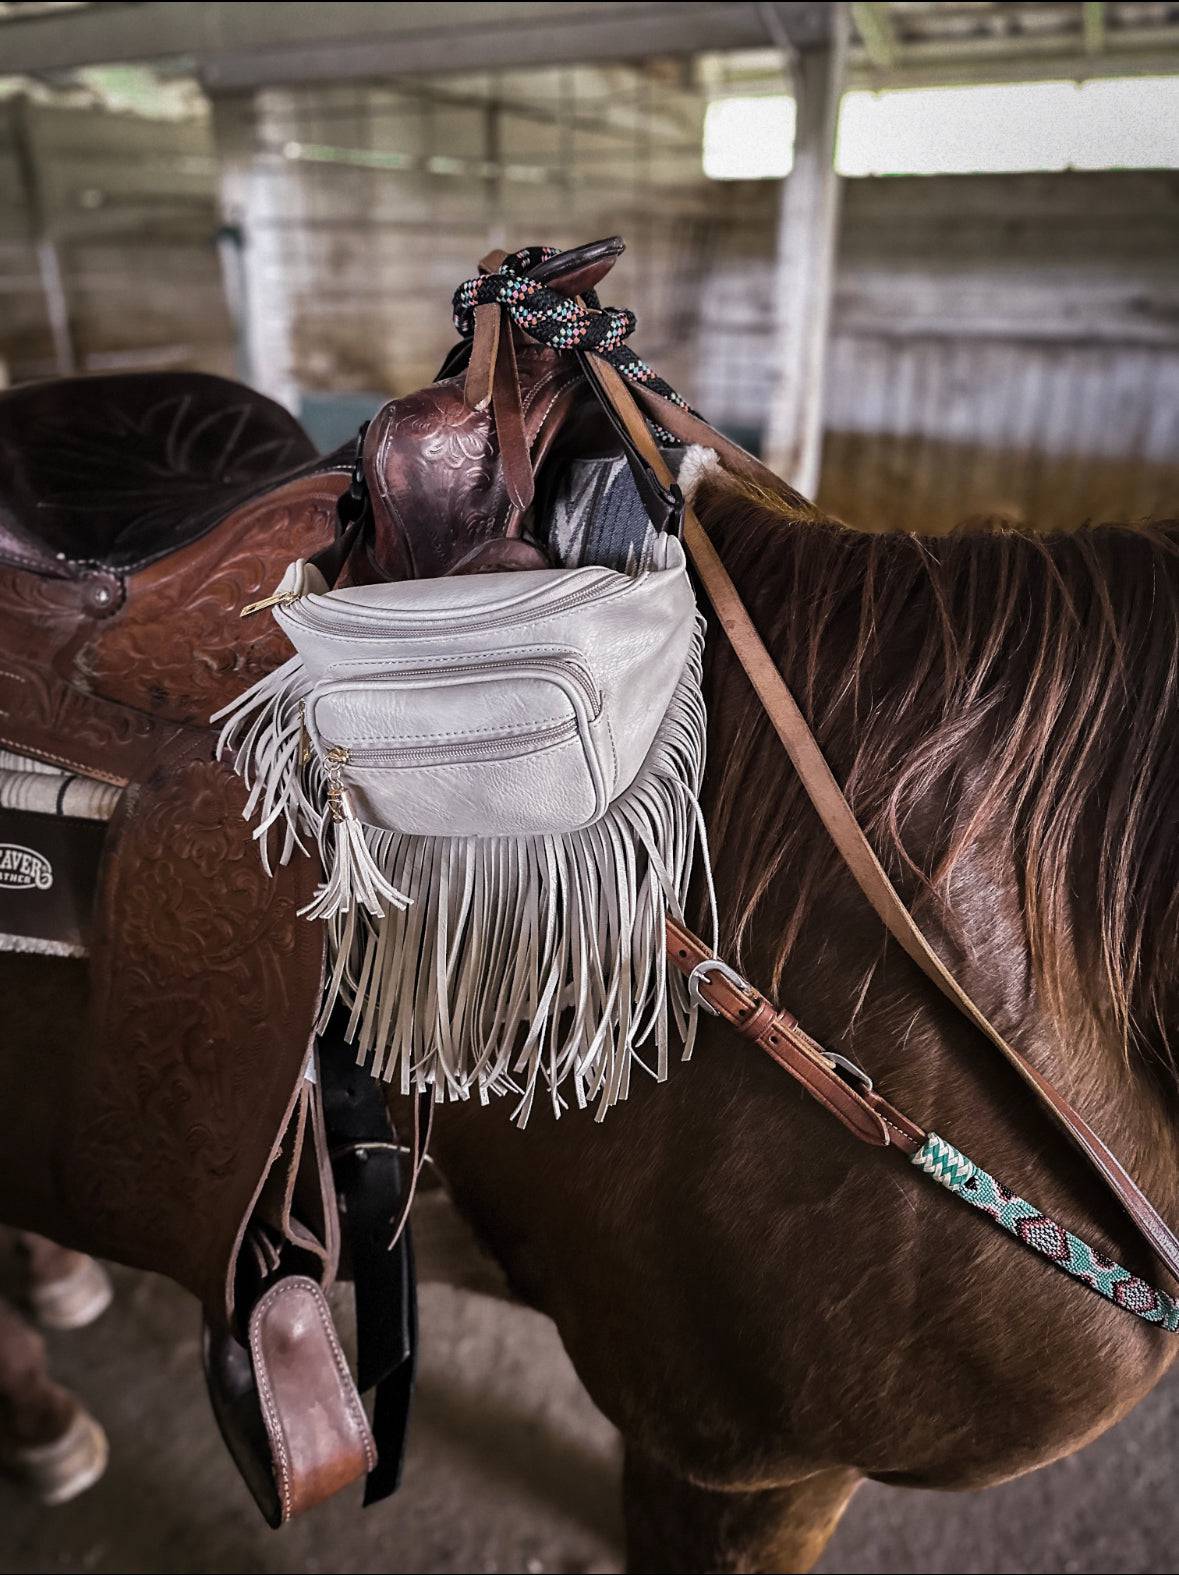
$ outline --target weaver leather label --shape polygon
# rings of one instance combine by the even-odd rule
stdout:
[[[4,809],[0,811],[0,936],[46,941],[75,948],[87,946],[105,824]]]
[[[49,859],[32,849],[16,844],[0,843],[0,887],[9,890],[48,890],[53,883],[53,871]]]

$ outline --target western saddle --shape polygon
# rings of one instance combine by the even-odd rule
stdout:
[[[387,1252],[392,1220],[403,1212],[401,1168],[376,1086],[331,1039],[315,1044],[323,962],[322,929],[297,917],[318,879],[312,859],[298,858],[268,877],[242,813],[245,791],[227,764],[214,760],[209,715],[289,655],[272,619],[238,620],[241,607],[272,589],[288,563],[348,540],[348,578],[382,580],[545,564],[544,544],[531,535],[536,491],[569,454],[627,454],[638,485],[665,498],[602,391],[590,361],[536,344],[494,307],[477,309],[475,332],[448,357],[434,385],[381,407],[357,444],[320,458],[292,416],[265,397],[221,378],[194,373],[100,376],[46,382],[0,394],[0,751],[124,790],[97,849],[91,824],[0,809],[0,840],[47,861],[50,893],[39,905],[0,878],[0,933],[60,940],[71,922],[90,958],[89,1033],[70,1055],[34,1069],[25,1046],[0,1046],[0,1125],[21,1126],[19,1143],[0,1130],[0,1212],[7,1221],[94,1254],[166,1274],[198,1296],[206,1314],[206,1372],[221,1429],[263,1511],[274,1525],[365,1473],[368,1503],[395,1487],[412,1376],[413,1296],[409,1234]],[[324,1298],[340,1259],[341,1196],[346,1262],[357,1283],[360,1387],[377,1389],[371,1429],[343,1361]],[[591,292],[623,249],[614,238],[544,259],[533,272],[572,300]],[[727,466],[779,491],[782,484],[687,411],[639,389],[649,415],[682,439],[719,449]]]
[[[271,591],[292,559],[315,557],[354,583],[544,565],[545,492],[571,457],[625,458],[649,518],[682,510],[682,499],[645,423],[716,452],[724,468],[805,513],[808,506],[761,465],[639,374],[629,389],[606,355],[541,344],[477,288],[469,328],[430,387],[382,406],[355,445],[319,458],[293,418],[269,400],[223,379],[186,373],[56,381],[0,394],[0,752],[62,773],[56,815],[0,806],[0,939],[89,954],[88,1032],[50,1057],[0,1038],[0,1218],[73,1247],[171,1276],[204,1305],[206,1375],[220,1428],[265,1515],[276,1525],[363,1475],[369,1503],[396,1487],[412,1385],[415,1329],[408,1209],[429,1123],[419,1105],[411,1143],[399,1144],[374,1079],[353,1065],[333,1024],[317,1035],[324,962],[322,927],[299,918],[319,878],[311,857],[266,872],[243,812],[246,792],[228,762],[217,761],[208,717],[289,656],[271,619],[238,620],[242,607]],[[713,609],[846,865],[898,943],[1022,1074],[1096,1166],[1173,1270],[1179,1244],[1097,1137],[980,1014],[921,935],[871,849],[705,534],[688,511],[684,534]],[[528,279],[576,304],[582,326],[623,243],[613,239],[529,261]],[[374,1391],[371,1425],[341,1353],[325,1297],[342,1262],[356,1284],[359,1389]],[[725,1019],[771,1048],[791,1037],[790,1021],[745,985]],[[808,1040],[798,1064],[879,1125],[880,1096],[852,1089]],[[73,776],[119,791],[106,828],[70,817]],[[701,964],[685,938],[677,955],[696,978]]]

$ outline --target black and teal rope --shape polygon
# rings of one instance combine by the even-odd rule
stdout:
[[[921,1149],[912,1158],[913,1164],[959,1198],[973,1206],[1032,1251],[1116,1305],[1172,1333],[1179,1332],[1179,1302],[1087,1244],[1030,1203],[1009,1190],[950,1143],[930,1131]]]
[[[530,337],[558,352],[593,351],[612,365],[629,382],[648,388],[688,412],[692,408],[677,392],[625,343],[638,322],[630,309],[603,306],[594,290],[575,300],[546,285],[528,277],[529,270],[559,254],[557,248],[536,246],[521,249],[505,258],[497,271],[479,275],[461,284],[453,295],[454,327],[464,339],[473,335],[475,307],[495,303],[505,308],[513,323]]]

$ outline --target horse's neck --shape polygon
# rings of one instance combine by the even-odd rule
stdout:
[[[923,1084],[954,1076],[954,1060],[942,1055],[947,1034],[967,1056],[995,1065],[997,1080],[1007,1078],[998,1057],[903,957],[886,955],[884,929],[833,850],[728,651],[717,652],[714,644],[709,696],[714,716],[709,802],[723,934],[748,971],[834,1048],[851,1048],[875,1074],[890,1072],[912,1086],[922,1112]],[[998,815],[959,857],[947,886],[931,892],[893,864],[903,890],[917,900],[916,917],[936,950],[992,1022],[1095,1123],[1145,1184],[1164,1198],[1179,1185],[1179,1119],[1174,1081],[1157,1077],[1144,1052],[1127,1050],[1116,1024],[1096,1011],[1065,1019],[1049,1006],[1034,969],[1011,825]],[[905,848],[918,868],[932,870],[944,851],[947,819],[964,824],[971,806],[947,797],[946,779],[934,777],[926,802],[917,801],[905,823]],[[986,790],[989,762],[983,758],[953,776],[961,794]],[[821,682],[837,686],[847,668],[829,647]],[[801,524],[784,545],[787,554],[805,554],[811,532]],[[760,621],[771,635],[782,607],[763,607]],[[759,591],[746,562],[744,580],[757,618]],[[809,654],[806,633],[795,628],[792,650]],[[810,607],[802,597],[792,615],[806,621]],[[1013,1087],[1010,1100],[1031,1106],[1028,1096]],[[804,675],[786,670],[787,679],[799,685]]]

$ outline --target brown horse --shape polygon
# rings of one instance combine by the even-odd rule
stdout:
[[[522,1296],[552,1316],[590,1394],[623,1433],[629,1561],[634,1570],[802,1570],[815,1562],[860,1479],[952,1489],[991,1485],[1072,1452],[1120,1418],[1161,1378],[1179,1345],[1059,1275],[910,1171],[895,1154],[856,1145],[767,1060],[717,1024],[662,1089],[644,1083],[599,1127],[584,1114],[533,1121],[523,1135],[486,1110],[443,1108],[435,1147],[459,1202]],[[1170,1218],[1179,1217],[1179,1131],[1175,1056],[1179,837],[1179,527],[1106,527],[1041,538],[1000,527],[935,538],[867,535],[728,482],[703,493],[696,506],[872,839],[943,955],[987,1014],[1090,1116]],[[948,1136],[1012,1186],[1148,1278],[1154,1271],[1126,1221],[1004,1064],[891,943],[836,856],[722,635],[710,638],[710,829],[723,929],[722,949],[827,1044],[867,1066],[888,1098]]]
[[[462,1207],[523,1297],[552,1316],[591,1395],[623,1433],[629,1558],[633,1570],[801,1570],[814,1563],[860,1479],[955,1489],[997,1482],[1073,1451],[1124,1415],[1164,1373],[1179,1345],[1052,1270],[887,1152],[857,1145],[771,1063],[721,1025],[709,1024],[689,1065],[676,1067],[664,1088],[642,1081],[601,1126],[583,1112],[514,1129],[505,1111],[461,1105],[440,1110],[435,1150]],[[1169,1217],[1179,1217],[1175,963],[1179,801],[1179,529],[1108,527],[1048,538],[983,528],[942,539],[866,535],[734,482],[712,482],[696,505],[875,845],[958,977],[993,1020],[1092,1120]],[[1124,1218],[1006,1066],[893,946],[834,854],[729,648],[713,633],[708,681],[712,733],[708,812],[726,953],[798,1015],[812,1033],[869,1068],[885,1095],[1139,1274],[1156,1274]],[[29,959],[5,959],[11,1014],[31,1036],[44,1031]]]

